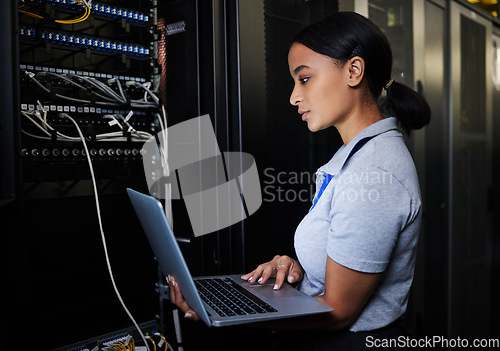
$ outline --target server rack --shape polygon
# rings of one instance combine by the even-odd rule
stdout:
[[[8,328],[14,348],[43,349],[61,348],[102,335],[133,325],[122,308],[113,290],[106,261],[109,257],[118,289],[139,323],[148,322],[146,331],[152,332],[158,308],[157,295],[155,291],[156,265],[125,195],[125,186],[146,192],[140,150],[145,138],[159,131],[160,105],[151,92],[157,89],[160,71],[157,64],[156,1],[106,1],[38,0],[3,2],[2,16],[9,16],[4,33],[10,40],[1,58],[9,61],[4,66],[2,89],[9,100],[1,119],[7,135],[2,167],[3,195],[13,198],[12,205],[2,206],[2,219],[11,224],[7,226],[13,294],[11,299],[17,303]],[[87,153],[92,161],[105,240],[101,236]],[[75,124],[79,126],[88,148],[84,147]],[[107,258],[103,249],[104,241],[109,249]]]

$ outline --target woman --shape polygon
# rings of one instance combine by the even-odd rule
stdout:
[[[355,13],[337,13],[302,30],[294,39],[288,55],[289,70],[295,83],[290,99],[312,132],[334,126],[339,131],[344,144],[327,164],[319,168],[316,174],[317,191],[311,209],[296,229],[295,238],[296,260],[286,256],[277,256],[241,278],[252,282],[265,283],[269,277],[276,277],[275,289],[279,289],[286,278],[289,283],[299,282],[299,289],[334,308],[333,312],[312,317],[281,321],[277,325],[313,330],[307,342],[307,349],[363,349],[372,340],[394,338],[404,334],[396,322],[405,312],[414,271],[416,248],[421,219],[421,201],[417,175],[413,161],[398,130],[398,126],[406,133],[421,128],[430,121],[430,108],[417,92],[391,79],[392,53],[386,37],[371,21]],[[198,319],[182,299],[180,292],[171,282],[172,300],[189,318]],[[386,90],[386,98],[380,107],[378,103],[382,90]],[[384,118],[383,112],[395,117]]]

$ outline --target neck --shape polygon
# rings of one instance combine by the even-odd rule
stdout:
[[[347,117],[340,122],[335,125],[340,134],[344,144],[346,145],[350,143],[355,136],[364,129],[370,125],[379,121],[384,118],[381,114],[377,104],[373,103],[352,113]]]

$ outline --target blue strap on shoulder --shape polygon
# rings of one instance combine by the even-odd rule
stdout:
[[[319,190],[312,207],[310,208],[309,213],[313,209],[319,200],[324,191],[332,179],[333,179],[334,175],[329,174],[325,172],[325,178]],[[367,137],[360,140],[354,147],[344,162],[344,164],[349,160],[351,156],[355,154],[359,149],[371,139],[373,138],[373,136],[371,137]]]
[[[321,196],[331,180],[331,179],[335,176],[327,173],[325,175],[325,179],[324,179],[322,184],[319,190],[313,205],[309,211],[309,212],[314,208],[318,201]]]

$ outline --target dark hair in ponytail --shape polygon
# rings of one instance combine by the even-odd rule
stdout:
[[[401,127],[405,133],[410,134],[411,129],[412,130],[420,129],[430,122],[431,114],[430,107],[422,95],[405,85],[395,81],[388,87],[386,98],[382,105],[382,109],[385,113],[392,114],[397,118]]]
[[[358,56],[365,60],[365,76],[371,94],[376,102],[380,98],[383,88],[387,86],[387,96],[381,107],[383,112],[392,114],[397,118],[402,129],[408,134],[412,130],[421,128],[429,123],[431,114],[429,106],[423,97],[417,92],[405,85],[391,80],[392,60],[392,53],[389,42],[381,30],[370,20],[354,12],[339,12],[305,28],[296,35],[292,42],[302,44],[320,54],[328,56],[343,64],[353,57]]]

